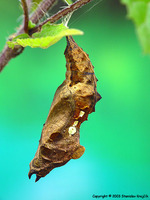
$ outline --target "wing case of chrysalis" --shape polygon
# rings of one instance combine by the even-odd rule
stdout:
[[[95,111],[95,105],[101,98],[96,88],[97,83],[97,79],[94,73],[93,67],[88,56],[77,44],[71,36],[67,36],[67,45],[66,49],[64,53],[66,58],[66,69],[67,67],[66,75],[66,79],[58,88],[55,94],[48,116],[45,124],[43,128],[41,137],[37,151],[34,158],[30,164],[29,179],[32,174],[36,174],[36,181],[45,176],[53,169],[61,166],[65,164],[70,160],[79,158],[84,154],[85,148],[81,146],[79,140],[80,136],[79,132],[81,123],[87,120],[88,114],[89,114]]]

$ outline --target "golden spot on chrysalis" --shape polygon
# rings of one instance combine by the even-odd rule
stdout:
[[[73,126],[69,127],[69,128],[68,132],[70,136],[75,134],[76,132],[76,128]]]
[[[73,126],[77,126],[78,125],[78,121],[74,121],[74,122]]]
[[[79,117],[83,117],[85,113],[84,111],[80,111],[79,116]]]

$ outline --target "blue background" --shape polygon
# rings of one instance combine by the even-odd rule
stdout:
[[[70,22],[70,27],[80,29],[84,31],[84,36],[75,36],[74,38],[79,45],[88,53],[92,62],[95,67],[95,71],[98,81],[97,89],[103,98],[96,104],[96,112],[91,114],[86,122],[82,124],[80,132],[81,136],[81,145],[85,146],[86,150],[83,156],[77,160],[72,160],[64,166],[56,169],[36,183],[34,175],[31,180],[28,179],[29,163],[33,158],[38,146],[43,124],[46,120],[55,91],[65,78],[65,58],[63,54],[65,49],[66,43],[65,38],[46,50],[26,48],[22,54],[9,63],[0,75],[0,153],[1,157],[0,162],[0,200],[28,200],[59,200],[91,200],[93,195],[126,194],[141,195],[146,194],[150,196],[150,99],[150,57],[143,54],[142,49],[137,38],[134,26],[131,21],[127,20],[125,8],[116,1],[102,1],[94,7],[89,12],[85,12],[95,3],[90,4],[76,12]],[[20,25],[17,20],[22,13],[18,1],[0,0],[0,23],[1,27],[0,36],[0,49],[3,49],[7,37],[14,32],[15,27]]]

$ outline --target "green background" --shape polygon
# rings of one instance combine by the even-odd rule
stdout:
[[[86,149],[84,154],[79,160],[72,160],[64,166],[56,169],[36,183],[34,175],[31,180],[28,179],[29,163],[33,158],[37,148],[40,137],[43,124],[46,120],[55,91],[65,78],[65,58],[63,54],[66,46],[66,42],[64,38],[56,44],[45,50],[41,49],[32,49],[29,47],[18,57],[10,61],[0,75],[0,187],[0,200],[42,200],[91,200],[93,194],[97,195],[122,194],[129,195],[146,194],[150,196],[150,95],[150,57],[143,54],[142,50],[135,32],[134,26],[131,21],[127,20],[125,8],[116,1],[109,0],[101,2],[87,12],[88,9],[96,3],[92,3],[76,12],[70,22],[70,27],[80,29],[84,31],[84,36],[75,36],[74,38],[79,45],[88,53],[95,68],[95,72],[98,79],[97,91],[101,94],[102,98],[96,105],[96,112],[89,115],[88,121],[83,123],[80,131],[81,137],[80,142]],[[6,0],[8,1],[0,0],[0,50],[4,45],[7,37],[15,31],[15,27],[20,25],[17,21],[22,13],[18,1]]]

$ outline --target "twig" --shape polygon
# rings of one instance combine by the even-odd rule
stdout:
[[[62,10],[58,12],[54,15],[47,19],[43,22],[37,26],[29,30],[29,35],[31,35],[36,32],[41,30],[42,26],[48,22],[53,23],[57,21],[68,14],[76,10],[86,4],[92,1],[93,0],[79,0],[74,3],[70,5]]]
[[[3,69],[8,63],[11,59],[15,57],[21,53],[22,53],[23,49],[24,49],[23,47],[18,45],[17,47],[16,45],[14,49],[9,48],[7,44],[6,44],[1,54],[0,55],[0,73]],[[44,13],[45,12],[46,12],[52,7],[56,0],[43,0],[39,5],[35,12],[34,12],[30,18],[30,19],[33,23],[37,24],[40,19],[44,16]],[[24,32],[24,31],[23,24],[15,35],[16,36]],[[44,11],[44,12],[43,13],[42,10]]]
[[[77,1],[71,5],[60,11],[40,24],[34,28],[29,30],[29,34],[31,34],[31,35],[35,32],[39,31],[44,24],[48,22],[49,22],[53,23],[57,21],[68,14],[76,10],[86,4],[92,1],[93,0],[79,0]],[[23,47],[18,45],[13,49],[10,48],[6,45],[3,51],[0,56],[0,73],[10,60],[12,58],[18,55],[23,51]],[[54,4],[56,0],[43,0],[42,2],[37,9],[30,18],[30,19],[33,23],[37,24],[40,19],[44,16],[44,13],[48,11],[52,6]],[[21,27],[17,33],[14,35],[16,36],[24,32],[23,30],[23,26],[21,26]]]
[[[26,0],[21,0],[24,13],[24,32],[28,34],[28,25],[29,19],[28,12],[28,8]]]

